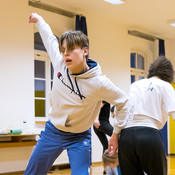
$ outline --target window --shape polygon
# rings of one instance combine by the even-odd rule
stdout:
[[[132,83],[138,80],[142,79],[146,77],[145,70],[145,60],[144,56],[136,52],[132,52],[130,55],[130,62],[131,78],[131,83]]]
[[[34,87],[35,95],[34,99],[35,109],[35,116],[37,120],[41,120],[45,119],[46,121],[48,112],[50,106],[49,105],[49,94],[51,90],[53,82],[53,68],[47,53],[44,51],[35,50],[34,63]]]

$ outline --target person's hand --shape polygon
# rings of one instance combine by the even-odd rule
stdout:
[[[97,128],[98,129],[100,125],[100,124],[99,120],[95,120],[94,123],[95,128]]]
[[[32,13],[29,17],[29,23],[36,23],[41,19],[43,18],[36,13]]]
[[[118,148],[118,135],[120,134],[116,133],[113,133],[110,139],[109,138],[108,147],[108,151],[111,156],[115,153],[116,153],[116,152]]]

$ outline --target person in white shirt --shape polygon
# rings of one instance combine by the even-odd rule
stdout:
[[[88,37],[83,33],[79,31],[67,31],[60,37],[59,42],[52,32],[50,27],[41,16],[35,13],[32,13],[29,18],[29,22],[35,24],[40,34],[51,61],[54,68],[54,75],[52,91],[50,95],[50,103],[51,107],[48,116],[49,120],[45,126],[45,130],[41,132],[41,137],[36,146],[30,158],[28,165],[24,174],[27,175],[46,175],[56,158],[65,150],[67,150],[71,168],[71,175],[89,175],[91,162],[91,133],[90,129],[94,121],[100,110],[102,99],[116,106],[116,107],[119,112],[117,118],[121,121],[125,121],[127,110],[127,103],[128,99],[127,95],[110,81],[107,77],[102,74],[101,69],[98,63],[88,57],[89,45]],[[116,123],[114,131],[119,134],[121,127]]]
[[[119,157],[119,161],[122,175],[144,175],[144,172],[149,175],[167,175],[167,162],[162,140],[161,135],[159,129],[163,128],[167,120],[168,116],[173,116],[175,121],[175,92],[171,84],[174,78],[174,72],[173,67],[170,61],[163,56],[159,56],[150,66],[149,70],[149,74],[147,79],[143,79],[135,82],[130,86],[130,101],[134,106],[133,112],[134,118],[121,132],[119,139],[119,148],[118,153]]]

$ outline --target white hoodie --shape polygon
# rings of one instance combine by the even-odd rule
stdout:
[[[125,93],[117,87],[106,77],[102,74],[100,66],[94,61],[90,59],[87,59],[87,63],[90,68],[87,72],[77,75],[73,75],[67,68],[62,57],[62,55],[59,51],[59,47],[58,42],[56,38],[53,34],[48,24],[46,24],[42,17],[39,17],[39,20],[36,24],[46,49],[48,53],[54,68],[54,77],[52,91],[50,97],[51,108],[49,114],[49,118],[53,125],[60,130],[67,132],[78,133],[83,132],[89,129],[92,125],[95,119],[98,115],[100,110],[101,101],[104,100],[116,106],[117,110],[118,119],[116,123],[114,132],[119,133],[121,128],[117,126],[119,121],[121,127],[124,122],[127,109],[125,105],[128,99]]]

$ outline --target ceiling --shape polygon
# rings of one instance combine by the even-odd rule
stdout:
[[[124,24],[128,26],[128,30],[130,28],[164,39],[175,39],[175,27],[170,26],[168,23],[169,20],[175,19],[175,0],[126,0],[128,2],[120,5],[113,5],[106,2],[102,0],[39,0],[42,2],[49,4],[54,3],[58,4],[57,7],[64,7],[71,10],[76,13],[82,14],[85,12],[89,13],[90,12],[96,13],[102,17],[104,16],[111,19]]]

